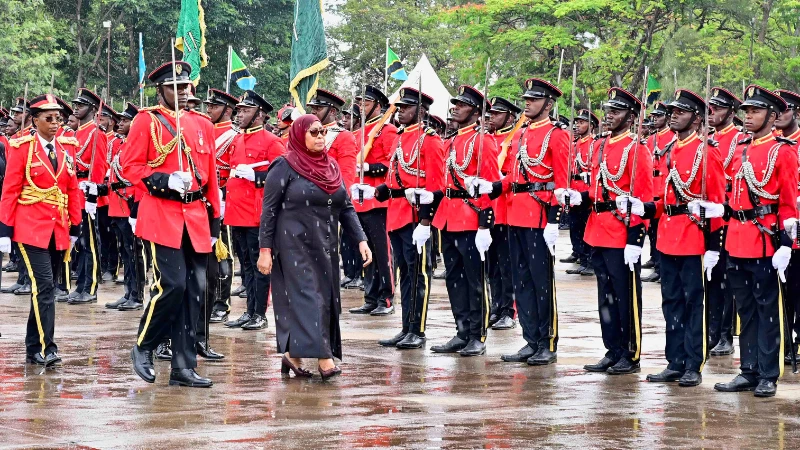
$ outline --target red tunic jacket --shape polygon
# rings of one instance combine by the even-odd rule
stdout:
[[[668,216],[664,214],[665,205],[675,206],[688,203],[689,200],[677,196],[672,182],[668,180],[666,186],[666,192],[659,195],[661,199],[656,202],[656,217],[660,217],[657,230],[658,236],[657,249],[665,254],[678,256],[701,255],[708,249],[718,250],[718,246],[706,249],[705,232],[686,214]],[[698,152],[703,140],[696,132],[683,141],[676,142],[668,159],[668,170],[675,168],[683,184],[690,178],[694,165],[697,164],[696,174],[688,190],[693,195],[700,196],[702,189],[703,168],[702,161],[702,150]],[[719,149],[715,147],[707,147],[706,190],[706,197],[708,201],[721,204],[725,202],[724,183],[724,174]],[[712,232],[719,230],[723,224],[722,219],[711,219],[710,223]],[[715,238],[713,244],[718,244],[719,239]]]
[[[259,227],[262,208],[263,188],[269,164],[254,168],[255,174],[255,181],[250,181],[242,178],[232,177],[227,181],[226,206],[224,223],[231,226],[252,227]],[[234,138],[229,150],[231,171],[241,164],[248,165],[266,161],[270,163],[287,151],[282,142],[278,137],[259,126],[245,131]]]
[[[588,191],[589,186],[580,175],[585,173],[589,180],[592,181],[592,157],[598,145],[593,136],[590,135],[583,138],[578,138],[574,145],[573,153],[575,161],[574,167],[572,172],[573,178],[571,181],[571,188],[580,192]]]
[[[365,158],[365,162],[369,164],[369,168],[364,174],[364,183],[376,187],[384,183],[386,175],[388,171],[389,159],[394,150],[394,146],[397,135],[397,128],[390,123],[386,123],[373,140],[373,144],[369,152]],[[378,116],[370,121],[363,127],[354,133],[357,147],[360,151],[361,134],[365,132],[364,139],[364,143],[366,144],[372,131],[380,120],[382,116]],[[357,213],[364,212],[377,208],[385,208],[389,205],[380,202],[374,199],[364,200],[363,204],[356,199],[353,199],[353,205]],[[358,179],[358,172],[356,172],[356,179]]]
[[[512,145],[515,138],[511,138],[505,148],[503,144],[509,136],[514,127],[513,125],[503,130],[497,131],[493,136],[495,140],[498,151],[498,164],[503,176],[507,176],[513,164],[509,161],[508,156],[509,150]],[[495,223],[501,225],[508,225],[507,214],[507,207],[508,195],[504,191],[495,201],[493,206],[495,213]],[[520,131],[515,134],[517,139],[520,133]]]
[[[133,183],[136,188],[146,192],[141,199],[138,211],[136,233],[142,239],[171,248],[180,248],[184,229],[187,229],[195,251],[204,253],[211,251],[210,237],[219,233],[220,202],[215,161],[214,135],[212,123],[200,114],[190,111],[181,111],[181,121],[182,135],[197,170],[199,181],[193,176],[189,191],[204,191],[204,196],[211,208],[211,218],[204,201],[200,200],[187,203],[164,197],[171,195],[168,185],[169,175],[179,170],[179,155],[176,144],[167,155],[160,152],[169,149],[164,146],[175,138],[156,118],[155,113],[161,114],[174,129],[175,125],[175,112],[160,106],[142,109],[133,121],[128,137],[128,146],[122,156],[123,176]],[[184,171],[192,172],[184,152],[181,156]]]
[[[232,142],[237,133],[233,130],[231,121],[225,121],[214,124],[215,154],[220,187],[225,187],[231,171],[229,150]]]
[[[334,122],[324,126],[329,129],[325,141],[328,155],[338,162],[343,181],[349,194],[349,187],[356,182],[356,161],[358,150],[355,138],[353,133],[340,127]]]
[[[666,166],[666,155],[658,156],[663,152],[665,148],[675,137],[675,133],[667,127],[648,138],[648,145],[653,151],[653,171],[652,175],[654,179],[653,186],[653,195],[657,198],[663,195],[666,176],[668,169]]]
[[[633,165],[634,153],[637,149],[635,184],[632,194],[646,203],[653,200],[653,179],[651,150],[644,144],[635,145],[635,135],[626,133],[615,137],[607,136],[597,140],[593,157],[592,172],[595,178],[588,192],[593,208],[595,202],[615,201],[618,194],[611,190],[607,191],[607,200],[603,195],[603,180],[596,180],[600,173],[600,164],[603,160],[612,176],[619,173],[620,177],[616,182],[608,181],[609,186],[617,189],[626,194],[630,192],[631,176],[634,170]],[[605,248],[624,248],[629,241],[626,225],[615,216],[616,207],[614,204],[613,211],[598,212],[594,210],[590,213],[584,239],[590,246]],[[631,229],[644,224],[640,217],[634,215],[631,219]],[[627,160],[620,174],[620,167],[625,149],[628,149]],[[636,236],[631,243],[641,246],[643,242],[643,236]]]
[[[41,248],[47,248],[54,235],[56,250],[67,250],[70,245],[70,228],[74,226],[72,235],[77,235],[77,227],[80,223],[82,203],[75,199],[82,199],[79,189],[71,154],[77,151],[78,141],[72,137],[59,137],[55,139],[55,145],[58,164],[55,173],[46,150],[42,147],[37,136],[28,135],[18,139],[12,139],[9,144],[13,150],[7,153],[7,162],[6,175],[0,202],[0,236],[9,237],[16,242]]]
[[[79,142],[78,148],[75,154],[75,159],[78,182],[88,180],[99,185],[103,184],[107,170],[106,158],[108,149],[108,143],[105,133],[101,131],[93,120],[81,126],[75,131],[75,136]],[[82,209],[83,209],[85,200],[83,191],[80,191],[79,200]],[[92,152],[95,151],[94,162],[92,162]],[[91,167],[91,175],[89,172]]]
[[[108,182],[109,190],[107,198],[107,203],[109,207],[109,217],[130,217],[130,210],[128,204],[128,198],[133,195],[133,187],[121,187],[122,182],[117,175],[117,171],[121,171],[120,162],[121,156],[120,154],[126,146],[127,139],[123,136],[117,134],[110,145],[111,149],[109,161],[109,173]]]

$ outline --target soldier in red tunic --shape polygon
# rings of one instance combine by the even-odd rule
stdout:
[[[787,104],[780,96],[756,84],[746,88],[742,105],[745,115],[744,126],[750,136],[739,142],[732,164],[733,182],[728,207],[730,218],[725,246],[729,254],[727,276],[741,322],[740,344],[741,350],[741,373],[730,382],[716,384],[714,389],[726,392],[753,391],[756,397],[770,397],[776,394],[778,379],[783,373],[786,334],[781,282],[786,280],[785,273],[790,261],[797,228],[798,162],[797,153],[790,141],[773,133],[772,128],[777,117],[787,109]]]
[[[591,168],[592,158],[597,146],[595,134],[599,126],[599,119],[595,114],[586,109],[580,109],[574,120],[574,129],[575,135],[573,146],[574,163],[572,173],[571,187],[579,192],[588,191],[592,181],[592,175]],[[590,211],[588,208],[576,208],[569,211],[570,223],[570,238],[573,249],[572,255],[567,259],[560,262],[579,262],[579,267],[566,270],[566,274],[578,274],[584,276],[594,276],[594,271],[591,264],[591,246],[583,241]]]
[[[196,112],[184,110],[191,84],[189,76],[192,67],[185,61],[163,64],[149,75],[149,80],[157,85],[160,106],[140,110],[131,127],[126,148],[122,155],[123,176],[144,193],[139,203],[135,231],[149,249],[156,280],[151,287],[151,298],[142,316],[136,342],[130,353],[135,371],[145,382],[154,383],[153,352],[164,337],[170,336],[172,348],[170,384],[197,387],[211,387],[212,381],[196,374],[196,337],[195,330],[199,315],[200,302],[206,287],[206,271],[212,247],[219,236],[220,218],[220,198],[216,173],[214,135],[212,123]]]
[[[246,330],[259,330],[267,327],[266,312],[271,279],[256,269],[259,254],[258,235],[262,205],[263,189],[269,164],[286,152],[281,139],[264,129],[264,124],[274,107],[253,91],[247,90],[237,105],[237,115],[242,132],[236,136],[229,150],[231,167],[234,175],[227,182],[226,207],[224,223],[232,227],[233,237],[237,247],[242,250],[242,277],[247,288],[247,309],[238,319],[224,323],[229,327],[240,327]]]
[[[113,230],[109,212],[109,198],[104,195],[98,195],[96,215],[97,219],[98,236],[100,241],[100,270],[103,282],[116,281],[118,276],[117,271],[119,259],[117,238]],[[108,103],[103,103],[101,111],[97,120],[99,127],[106,132],[107,152],[103,155],[107,169],[111,161],[111,153],[116,150],[122,144],[117,132],[120,116]],[[108,169],[105,174],[105,182],[110,177]]]
[[[11,140],[4,183],[0,203],[0,253],[10,253],[12,239],[18,244],[22,260],[32,280],[31,310],[28,319],[26,339],[26,361],[47,367],[62,362],[54,341],[55,311],[54,293],[55,281],[63,265],[64,252],[77,240],[78,228],[81,219],[78,183],[71,155],[77,150],[78,141],[73,137],[56,137],[61,122],[60,107],[51,94],[31,98],[30,108],[35,134]]]

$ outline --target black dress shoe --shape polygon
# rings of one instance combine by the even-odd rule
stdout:
[[[262,329],[267,328],[268,324],[267,319],[263,316],[259,314],[254,314],[249,321],[240,327],[244,330],[258,330]]]
[[[239,286],[232,291],[231,292],[231,296],[237,296],[243,292],[247,291],[246,290],[246,286],[242,284],[242,285]]]
[[[13,272],[17,271],[17,267],[18,267],[16,263],[10,260],[7,264],[2,267],[2,271],[5,272]]]
[[[438,272],[436,271],[434,271],[433,275],[433,279],[438,280],[444,280],[446,277],[446,271],[444,270],[442,270]]]
[[[352,279],[350,282],[345,285],[345,289],[363,289],[364,287],[363,279],[359,277],[359,278]]]
[[[397,334],[391,338],[387,339],[378,340],[378,344],[385,347],[396,347],[397,343],[403,340],[407,333],[401,331]]]
[[[154,383],[156,376],[153,363],[153,351],[141,349],[138,345],[134,345],[131,351],[131,358],[135,373],[148,383]]]
[[[170,374],[169,385],[174,386],[196,387],[207,388],[211,387],[213,383],[210,379],[198,376],[194,369],[184,369],[172,368]]]
[[[710,351],[710,356],[719,356],[732,355],[734,352],[734,348],[732,343],[726,338],[728,337],[723,337]]]
[[[343,288],[349,283],[352,281],[352,278],[345,276],[340,282],[340,287]]]
[[[574,263],[578,261],[578,256],[573,253],[569,257],[558,260],[562,263]]]
[[[14,293],[16,295],[31,295],[32,292],[32,288],[30,284],[26,284],[21,287],[15,290]]]
[[[493,326],[492,324],[491,329],[496,330],[507,330],[515,328],[516,324],[515,320],[508,316],[503,315]]]
[[[69,292],[63,292],[62,290],[62,294],[56,295],[55,298],[56,302],[61,303],[66,303],[68,300],[69,296]]]
[[[125,283],[125,282],[124,278],[119,278],[118,276],[118,278],[114,280],[115,284],[120,285],[124,285]]]
[[[715,390],[723,392],[734,392],[753,391],[759,383],[751,381],[746,377],[740,374],[735,377],[731,382],[725,383],[716,383],[714,387]]]
[[[625,358],[621,358],[616,364],[609,368],[606,372],[612,375],[631,374],[640,372],[640,364],[631,362]]]
[[[239,293],[238,296],[240,298],[244,298],[245,300],[248,296],[247,290],[245,288],[245,290]]]
[[[488,325],[489,327],[493,327],[493,325],[501,318],[495,313],[491,313],[489,318]]]
[[[369,314],[378,307],[376,306],[378,305],[366,303],[359,307],[349,309],[349,313],[354,314]]]
[[[581,272],[580,275],[583,276],[595,276],[595,272],[592,266],[591,265],[587,265]]]
[[[521,362],[525,362],[539,350],[535,350],[528,345],[524,345],[517,353],[513,354],[509,354],[501,355],[501,360],[507,362],[514,362],[518,363]]]
[[[386,305],[380,304],[368,314],[375,316],[386,316],[392,314],[394,314],[395,310],[394,305],[384,306]]]
[[[422,348],[425,344],[427,339],[423,336],[420,336],[412,332],[406,334],[404,338],[396,344],[396,348],[401,349],[417,349]]]
[[[221,323],[226,322],[229,316],[228,312],[220,310],[213,310],[211,316],[209,320],[210,323]]]
[[[30,355],[26,355],[26,363],[34,364],[44,366],[46,365],[46,361],[44,357],[42,357],[40,353],[35,353],[37,354]]]
[[[209,347],[207,347],[205,342],[201,341],[196,343],[196,350],[197,354],[206,359],[215,360],[219,360],[224,359],[224,355],[216,352]]]
[[[251,317],[249,313],[245,312],[238,319],[230,321],[224,323],[224,326],[231,328],[238,328],[250,321]]]
[[[533,366],[540,366],[554,364],[557,360],[557,356],[556,352],[551,351],[546,348],[540,348],[538,352],[532,356],[526,361],[528,365]]]
[[[641,278],[641,281],[646,282],[656,282],[660,280],[660,273],[656,271],[654,271],[649,275]]]
[[[158,345],[158,346],[155,352],[155,358],[159,360],[168,361],[172,360],[172,351],[169,343],[163,342]]]
[[[143,304],[139,302],[132,300],[128,300],[126,303],[122,304],[118,307],[118,310],[123,311],[129,311],[140,310],[143,308]]]
[[[607,357],[605,357],[598,362],[599,363],[584,365],[584,370],[591,372],[606,372],[608,369],[616,364],[617,362]]]
[[[652,269],[655,265],[655,261],[651,258],[640,267],[643,269]]]
[[[587,267],[584,265],[580,265],[579,267],[571,269],[566,270],[566,273],[572,275],[580,275]]]
[[[458,353],[463,357],[467,357],[484,355],[486,350],[485,344],[476,339],[471,339],[467,345],[462,349]]]
[[[777,389],[776,383],[765,379],[761,379],[758,384],[754,391],[754,397],[771,397],[775,396]]]
[[[455,353],[461,350],[467,346],[468,341],[462,339],[457,336],[455,336],[446,343],[445,344],[437,345],[431,347],[431,351],[435,353]]]
[[[692,370],[687,370],[683,376],[682,376],[678,382],[679,386],[684,387],[691,387],[700,385],[702,382],[702,376],[699,372]]]
[[[62,358],[56,353],[54,352],[47,355],[46,354],[45,361],[45,367],[50,367],[54,365],[59,364],[62,362]]]
[[[110,309],[118,309],[119,306],[127,302],[129,300],[123,296],[121,298],[114,302],[110,302],[105,304],[105,308]]]
[[[645,379],[650,382],[673,382],[677,381],[683,377],[686,371],[673,370],[666,368],[657,374],[648,374]]]
[[[13,284],[6,287],[2,287],[2,289],[0,289],[0,292],[5,293],[13,293],[17,290],[23,287],[23,285],[18,283]]]
[[[241,276],[242,274],[241,269],[239,269],[234,272],[234,276]]]
[[[114,276],[109,272],[104,272],[102,275],[102,281],[105,282],[109,282],[113,280],[114,278]]]
[[[80,297],[76,298],[72,298],[68,299],[67,304],[82,304],[97,303],[97,295],[92,295],[86,292],[83,292]]]

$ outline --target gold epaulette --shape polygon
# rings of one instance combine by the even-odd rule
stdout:
[[[430,127],[426,127],[425,129],[425,133],[432,136],[436,134],[436,130],[434,128]]]
[[[57,138],[57,142],[68,145],[80,146],[80,143],[77,138],[70,136],[61,136]]]
[[[23,144],[30,142],[34,140],[34,136],[32,135],[28,135],[26,136],[22,136],[22,137],[10,140],[9,143],[12,147],[17,148],[18,148]]]

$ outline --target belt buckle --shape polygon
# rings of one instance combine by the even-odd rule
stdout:
[[[451,188],[447,187],[449,188],[446,188],[446,192],[445,193],[446,197],[451,198]]]
[[[735,211],[734,211],[736,216],[739,221],[743,224],[747,221],[747,219],[745,215],[743,210],[737,210]]]

